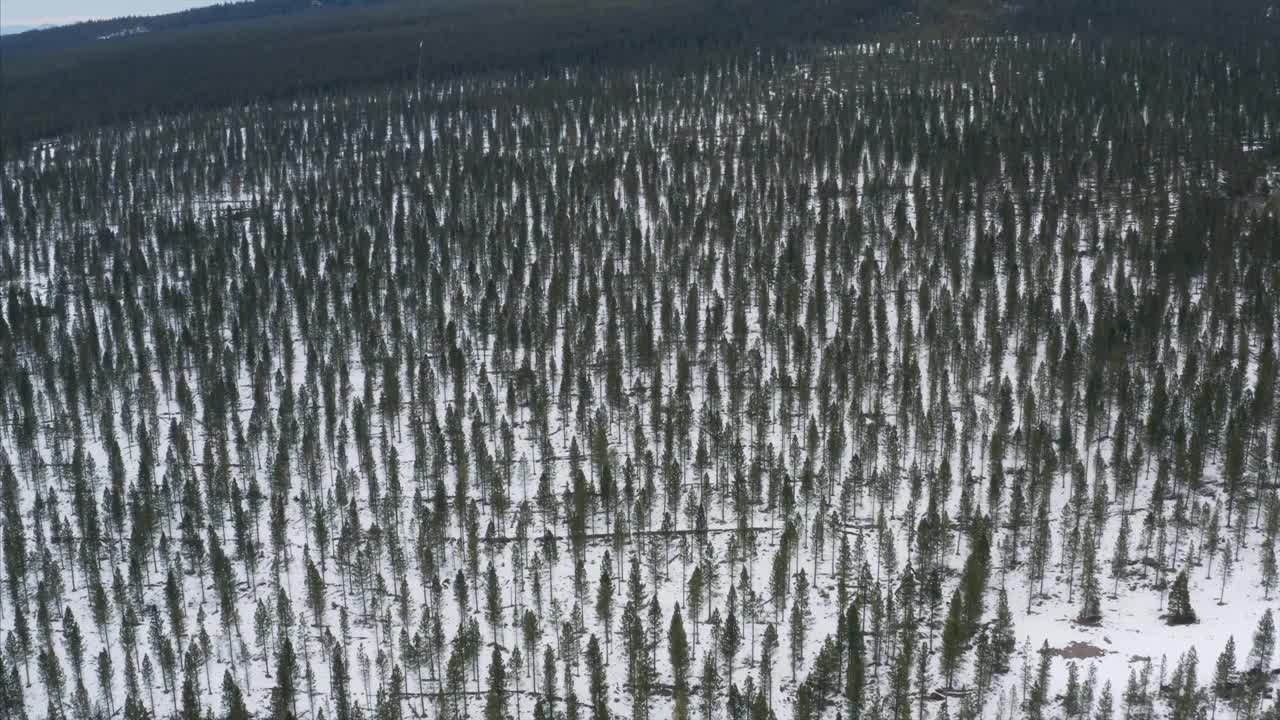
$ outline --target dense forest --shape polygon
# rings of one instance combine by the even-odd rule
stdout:
[[[625,68],[682,55],[697,63],[707,52],[793,47],[798,43],[848,43],[895,33],[1083,32],[1176,35],[1227,45],[1280,38],[1280,7],[1272,0],[1029,0],[1017,4],[988,0],[534,0],[250,0],[149,18],[128,18],[80,24],[0,38],[0,156],[12,158],[33,141],[67,132],[154,116],[348,88],[421,79],[446,79],[464,73],[541,71],[566,64],[613,65]]]
[[[296,10],[289,2],[282,9],[251,18],[241,9],[225,22],[218,14],[201,22],[174,22],[175,29],[132,33],[133,22],[113,25],[120,37],[98,40],[106,31],[53,30],[0,39],[0,90],[7,106],[0,116],[0,143],[9,155],[38,138],[104,124],[119,123],[158,112],[179,112],[380,82],[451,78],[460,73],[541,70],[565,64],[635,64],[677,54],[698,57],[710,49],[738,49],[760,46],[778,47],[805,39],[843,40],[857,34],[863,25],[904,6],[903,0],[799,0],[783,3],[764,0],[391,0]]]
[[[143,119],[21,145],[4,164],[0,198],[0,719],[661,720],[1276,719],[1276,549],[1280,539],[1280,411],[1276,410],[1280,285],[1280,205],[1247,195],[1280,154],[1280,47],[1277,43],[1053,32],[757,48],[716,46],[641,62],[530,66],[521,71],[436,75]]]
[[[62,50],[137,34],[142,30],[152,33],[197,29],[203,26],[285,16],[295,16],[322,8],[348,8],[352,3],[317,0],[235,0],[161,15],[131,16],[85,21],[19,33],[0,39],[0,47],[11,56]]]

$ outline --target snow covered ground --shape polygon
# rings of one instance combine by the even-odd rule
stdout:
[[[1059,47],[1009,39],[950,50],[873,44],[802,56],[792,67],[760,59],[681,74],[646,68],[622,79],[598,74],[428,87],[423,102],[412,88],[176,122],[161,121],[118,155],[107,140],[50,147],[13,167],[4,218],[10,292],[52,308],[44,353],[14,332],[3,389],[13,421],[0,435],[26,535],[28,581],[17,594],[34,626],[39,581],[55,599],[52,642],[68,677],[64,715],[80,713],[58,616],[69,607],[86,639],[84,683],[92,704],[120,712],[127,691],[120,607],[100,633],[78,559],[49,522],[37,527],[36,499],[57,495],[59,512],[81,531],[72,457],[78,443],[88,459],[81,474],[107,533],[94,552],[109,596],[114,572],[128,581],[129,511],[120,536],[107,525],[113,469],[102,417],[88,412],[71,424],[60,362],[76,360],[90,320],[119,347],[133,342],[131,308],[147,310],[173,343],[172,373],[195,389],[188,409],[152,360],[153,412],[137,372],[99,371],[97,406],[119,443],[126,489],[142,483],[140,421],[155,444],[149,472],[170,509],[144,547],[144,605],[155,605],[171,638],[164,569],[177,563],[189,643],[203,612],[213,655],[198,673],[197,704],[222,709],[221,676],[229,670],[257,717],[270,717],[279,640],[254,626],[259,601],[272,613],[282,590],[299,618],[289,632],[304,666],[297,717],[340,716],[331,676],[334,644],[348,659],[352,698],[370,712],[398,667],[406,679],[397,703],[405,717],[437,717],[444,659],[417,664],[401,642],[437,619],[447,641],[474,617],[486,646],[465,682],[471,718],[483,711],[491,642],[508,660],[519,646],[525,667],[509,679],[508,715],[530,718],[539,692],[519,624],[527,608],[539,620],[538,678],[546,644],[562,659],[560,633],[575,627],[606,642],[595,593],[607,551],[616,588],[607,652],[609,712],[620,718],[635,714],[619,623],[635,556],[647,602],[659,603],[653,719],[675,716],[666,628],[677,603],[696,643],[692,685],[732,584],[745,639],[724,685],[760,684],[760,642],[770,621],[782,640],[768,694],[777,717],[793,717],[798,683],[810,674],[822,640],[838,630],[836,529],[888,594],[919,559],[913,542],[952,434],[945,460],[954,479],[939,511],[961,519],[965,477],[979,512],[988,508],[989,437],[998,420],[999,381],[1017,385],[983,623],[991,625],[1000,586],[1007,590],[1019,650],[980,710],[983,718],[1019,718],[1044,645],[1072,656],[1053,660],[1049,698],[1067,693],[1067,662],[1111,685],[1119,711],[1128,677],[1149,667],[1152,695],[1185,652],[1197,648],[1203,685],[1230,634],[1243,666],[1259,618],[1276,603],[1262,587],[1269,506],[1241,534],[1223,524],[1221,542],[1238,554],[1224,586],[1219,549],[1206,554],[1198,509],[1178,533],[1173,507],[1225,504],[1224,453],[1212,453],[1194,496],[1180,477],[1165,492],[1166,537],[1149,542],[1142,531],[1170,444],[1135,469],[1136,490],[1115,498],[1114,423],[1145,426],[1156,357],[1171,380],[1171,415],[1191,423],[1195,387],[1175,388],[1195,350],[1176,346],[1174,305],[1156,333],[1169,348],[1125,350],[1143,391],[1131,413],[1107,412],[1094,439],[1084,437],[1083,402],[1092,319],[1117,301],[1112,275],[1141,298],[1157,279],[1141,248],[1102,248],[1105,235],[1150,232],[1152,201],[1119,161],[1064,189],[1061,166],[1111,158],[1097,149],[1019,148],[1011,136],[992,140],[992,193],[973,199],[974,174],[945,143],[1044,120],[1036,106]],[[1080,321],[1072,448],[1052,450],[1083,465],[1086,506],[1106,488],[1096,549],[1102,621],[1080,624],[1080,554],[1064,552],[1073,490],[1069,464],[1046,464],[1051,550],[1043,582],[1028,580],[1034,517],[1009,517],[1012,477],[1028,472],[1023,388],[1034,391],[1038,419],[1057,437],[1061,379],[1049,376],[1050,332],[1027,338],[1031,297]],[[236,544],[231,511],[211,523],[235,571],[237,623],[226,623],[211,574],[179,556],[185,482],[205,501],[223,471],[239,488],[282,486],[287,561],[273,568],[270,501],[249,526],[260,555],[251,574]],[[891,385],[868,384],[835,408],[846,441],[833,458],[817,378],[845,347],[831,344],[860,297],[880,297],[884,328],[852,327],[885,347]],[[789,667],[788,603],[775,605],[769,580],[787,517],[759,495],[735,518],[735,474],[749,480],[759,466],[763,485],[794,478],[799,549],[785,577],[806,573],[812,618],[799,668]],[[967,648],[947,702],[938,657],[946,608],[972,544],[961,531],[946,535],[936,626],[919,628],[931,651],[925,685],[910,692],[929,713],[956,713],[975,685],[973,652]],[[1006,231],[1031,256],[997,262],[990,286],[1007,351],[992,371],[984,307],[969,305],[978,242]],[[537,494],[544,473],[557,496],[574,486],[568,453],[576,440],[590,491],[583,594],[577,596],[567,503],[548,518]],[[725,343],[735,342],[733,308],[742,303],[746,332],[735,376],[720,342],[685,344],[681,325],[661,331],[662,290],[674,277],[674,309],[703,326],[718,299],[726,300]],[[460,395],[479,537],[474,550],[459,520],[457,451],[429,435]],[[552,326],[546,348],[503,346],[496,320],[509,304],[518,323],[541,323],[553,296],[582,336]],[[933,282],[931,301],[974,323],[980,348],[928,342],[920,290]],[[233,366],[214,364],[240,391],[223,428],[226,459],[207,424],[211,376],[202,366],[226,347]],[[1091,134],[1109,148],[1163,96],[1134,77],[1134,98]],[[1166,626],[1167,586],[1185,568],[1197,624]],[[624,466],[635,467],[633,497],[646,494],[642,443],[657,462],[649,519],[621,500]],[[937,425],[901,420],[906,342],[914,353],[920,405]],[[651,425],[650,391],[661,366],[663,418],[692,411],[687,441]],[[34,657],[19,659],[28,716],[45,717],[49,700]],[[98,183],[84,207],[66,207],[54,181],[72,167]],[[622,323],[622,403],[607,400],[610,321]],[[696,618],[687,608],[695,555],[720,576]],[[550,379],[545,447],[520,368]],[[161,717],[182,707],[180,685],[167,693],[159,673],[140,698]],[[18,441],[25,371],[41,427],[33,450]],[[476,448],[481,442],[509,496],[508,513],[496,514]],[[115,259],[140,251],[150,270],[70,256],[69,236]],[[704,421],[712,407],[739,421],[740,457]],[[567,404],[558,401],[566,342],[591,348],[578,362]],[[444,542],[421,531],[433,502],[438,471],[446,509]],[[324,370],[340,375],[334,400],[345,434],[325,431]],[[1130,563],[1117,583],[1111,562],[1123,515],[1131,519]],[[1248,339],[1247,388],[1261,387],[1256,372],[1274,321]],[[728,397],[762,387],[763,435]],[[600,429],[617,489],[603,499],[592,434]],[[1072,68],[1104,78],[1111,48],[1090,46]],[[360,526],[354,561],[338,563],[339,538],[350,528],[346,494]],[[942,270],[943,234],[964,248],[958,286]],[[491,561],[499,581],[501,622],[488,622],[484,576]],[[308,559],[324,577],[324,618],[308,609]],[[394,415],[379,412],[390,357],[403,397]],[[793,303],[784,297],[791,237],[805,278]],[[873,690],[889,708],[891,663],[867,668]],[[360,462],[357,402],[369,419],[374,463]],[[779,386],[799,381],[801,350],[813,367],[807,402]],[[542,297],[540,307],[507,284],[517,263]],[[895,132],[917,142],[946,131],[929,158],[895,144]],[[108,702],[93,670],[103,649],[116,669]],[[1264,499],[1275,496],[1265,456],[1274,430],[1260,421]],[[635,318],[655,334],[656,362],[642,358]],[[1007,567],[1003,543],[1021,519],[1019,564]],[[780,307],[810,341],[796,342],[775,330]],[[825,328],[815,328],[815,275],[826,285]],[[454,388],[450,332],[465,363],[466,387]],[[669,450],[680,492],[670,507],[662,460]],[[818,479],[810,503],[798,499],[806,459]],[[587,669],[578,661],[573,682],[579,702],[592,695]],[[1085,115],[1100,101],[1085,86],[1067,95]],[[682,352],[693,367],[683,398],[674,391]],[[1079,308],[1063,307],[1058,289],[1071,272]],[[818,231],[832,235],[830,265],[818,267]],[[1004,216],[997,187],[1017,188],[1017,209]],[[1193,331],[1209,348],[1223,338],[1207,321]],[[706,551],[692,533],[699,504],[706,516]],[[700,436],[715,456],[704,470],[693,463]],[[462,608],[452,587],[479,570]],[[16,628],[11,596],[6,593],[0,630]],[[701,308],[686,304],[689,257]],[[16,329],[24,302],[12,299],[3,316]],[[140,606],[139,655],[153,652]],[[834,513],[838,518],[820,544],[812,527]],[[129,217],[134,211],[178,221],[167,227]],[[944,355],[949,391],[932,392]],[[150,328],[137,335],[153,357],[159,352]],[[927,482],[912,504],[912,465]],[[618,289],[611,300],[602,287],[606,264]],[[109,227],[115,251],[87,230]],[[823,187],[834,187],[851,202],[824,201]],[[1178,183],[1194,186],[1196,169],[1185,163]],[[1008,307],[1008,280],[1028,307]],[[424,570],[429,549],[441,592]],[[526,503],[528,542],[516,540]],[[299,423],[281,443],[281,418]],[[982,371],[957,373],[970,354]],[[59,248],[41,259],[20,247]],[[875,529],[883,509],[890,547]],[[317,511],[329,545],[317,548]],[[555,537],[554,563],[538,538]],[[1199,383],[1226,379],[1201,368]],[[101,365],[102,341],[85,366]],[[845,711],[836,697],[821,716]],[[170,456],[189,443],[189,463]],[[243,121],[243,132],[210,129]]]

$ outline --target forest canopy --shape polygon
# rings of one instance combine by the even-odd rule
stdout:
[[[1012,720],[1276,718],[1274,598],[1280,579],[1280,413],[1277,409],[1280,212],[1231,191],[1280,128],[1280,58],[1273,43],[1227,46],[1170,36],[1035,34],[834,43],[381,83],[93,128],[28,148],[5,164],[0,192],[0,709],[17,719],[377,718],[808,720]]]
[[[1137,3],[987,5],[761,4],[748,0],[579,3],[575,0],[483,0],[481,5],[319,7],[228,20],[221,8],[99,43],[70,31],[3,63],[32,104],[19,107],[0,182],[0,720],[694,720],[1203,720],[1280,720],[1274,605],[1280,581],[1280,53],[1264,7],[1243,2],[1212,22],[1187,3],[1154,20],[1130,22]],[[941,12],[970,29],[942,32],[926,18]]]
[[[1280,14],[1269,0],[1234,0],[1228,4],[1205,0],[1036,0],[1012,5],[984,0],[553,0],[391,0],[313,3],[296,0],[256,0],[197,9],[156,18],[125,18],[0,38],[0,98],[0,150],[9,157],[29,142],[77,129],[137,119],[143,116],[283,98],[299,93],[419,77],[442,78],[462,72],[519,71],[565,64],[634,63],[676,55],[697,56],[710,51],[779,48],[810,41],[837,42],[869,37],[872,31],[971,30],[1099,31],[1129,34],[1177,33],[1232,46],[1243,36],[1273,40],[1280,29]]]

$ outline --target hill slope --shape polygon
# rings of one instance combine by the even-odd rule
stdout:
[[[148,32],[97,41],[102,34],[127,33],[135,21],[114,21],[0,40],[0,88],[7,99],[1,138],[8,147],[76,128],[126,120],[150,112],[169,112],[286,96],[299,91],[408,78],[419,72],[429,78],[464,72],[538,68],[550,63],[644,60],[662,54],[697,52],[713,47],[778,44],[808,38],[840,39],[857,30],[861,22],[897,8],[900,0],[780,3],[752,0],[428,0],[424,2],[394,2],[301,10],[292,2],[232,6],[217,12],[200,10],[171,16],[168,30],[147,19]]]

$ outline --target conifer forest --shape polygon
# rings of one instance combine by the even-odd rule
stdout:
[[[0,182],[0,720],[1274,720],[1279,717],[1280,507],[1280,45],[1119,34],[1023,32],[726,49],[625,63],[573,64],[365,84],[153,117],[47,138],[9,153]]]

